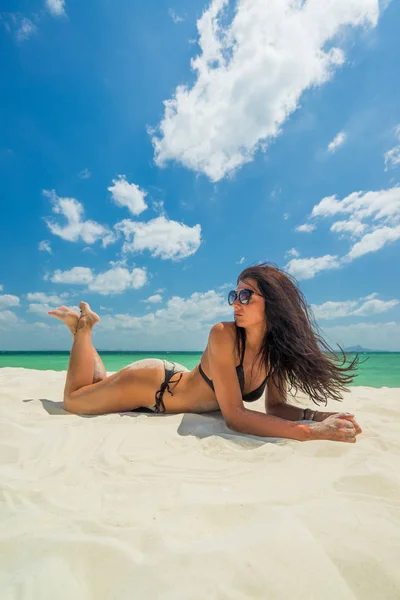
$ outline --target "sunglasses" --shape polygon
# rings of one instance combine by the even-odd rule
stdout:
[[[262,297],[262,295],[252,290],[243,288],[237,294],[236,290],[231,290],[228,295],[228,301],[229,305],[233,305],[237,298],[239,300],[240,304],[245,305],[249,304],[250,301],[253,294],[258,295]]]

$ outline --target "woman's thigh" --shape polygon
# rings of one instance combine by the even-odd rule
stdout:
[[[165,375],[164,362],[159,359],[144,359],[135,362],[101,381],[91,385],[85,386],[74,392],[64,399],[64,407],[71,412],[81,414],[102,414],[128,411],[140,407],[146,407],[155,405],[155,393],[160,387]]]

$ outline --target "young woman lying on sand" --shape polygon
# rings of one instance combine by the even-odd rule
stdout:
[[[179,364],[155,358],[139,360],[108,377],[101,359],[92,344],[91,333],[99,318],[85,301],[80,303],[81,315],[64,306],[48,313],[63,321],[71,331],[73,340],[64,393],[64,406],[67,411],[78,414],[97,414],[141,410],[157,413],[201,413],[221,410],[227,425],[232,430],[253,435],[290,438],[302,441],[319,439],[354,443],[361,429],[350,413],[331,413],[301,408],[287,403],[287,381],[296,392],[299,388],[317,404],[326,403],[328,398],[341,400],[341,393],[354,378],[358,357],[346,367],[344,359],[341,365],[326,343],[315,331],[305,299],[288,274],[267,263],[244,269],[239,276],[236,290],[229,292],[228,303],[233,306],[235,322],[220,322],[211,327],[207,346],[198,365],[191,371]],[[245,404],[259,399],[265,390],[266,414],[249,410]],[[321,348],[330,352],[330,356],[324,354]]]

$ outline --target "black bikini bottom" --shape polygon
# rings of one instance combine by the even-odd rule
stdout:
[[[160,389],[156,392],[155,397],[155,405],[151,407],[141,407],[134,409],[129,412],[135,412],[158,413],[165,412],[165,406],[163,400],[163,396],[166,389],[172,396],[173,394],[169,386],[171,384],[177,384],[182,379],[183,373],[175,363],[167,360],[163,360],[164,364],[165,372],[165,377]],[[171,381],[171,379],[174,375],[180,373],[180,377],[175,381]]]

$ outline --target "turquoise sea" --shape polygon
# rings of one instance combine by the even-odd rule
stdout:
[[[400,387],[400,352],[381,352],[367,353],[361,352],[359,356],[361,361],[367,360],[360,365],[358,374],[354,381],[353,385],[375,387]],[[50,370],[62,371],[67,369],[69,356],[69,352],[64,351],[42,352],[37,351],[25,352],[12,352],[0,351],[0,367],[21,367],[29,369]],[[137,360],[154,357],[178,362],[191,369],[200,361],[202,352],[136,352],[98,351],[108,371],[116,371]],[[348,360],[352,360],[356,356],[352,353],[347,353]]]

